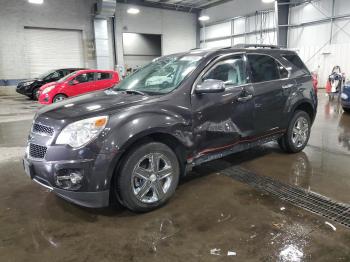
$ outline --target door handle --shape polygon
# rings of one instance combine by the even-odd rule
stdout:
[[[292,87],[294,85],[292,84],[285,84],[287,85],[282,85],[282,89],[288,89]]]
[[[250,94],[248,95],[247,95],[243,97],[239,97],[238,96],[237,101],[241,102],[245,102],[253,98],[253,96],[254,95]]]

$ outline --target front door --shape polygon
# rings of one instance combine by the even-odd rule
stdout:
[[[225,56],[225,58],[218,59],[213,63],[209,67],[201,77],[196,81],[195,85],[199,85],[209,79],[220,80],[225,83],[225,91],[217,93],[207,93],[197,94],[194,90],[191,100],[193,111],[193,118],[194,134],[197,151],[195,155],[199,156],[207,153],[216,152],[229,148],[237,144],[245,138],[254,135],[253,112],[254,106],[253,100],[254,92],[252,86],[248,81],[246,67],[246,57],[242,54],[240,55]]]
[[[89,72],[91,73],[83,73],[75,77],[75,79],[76,83],[71,89],[71,93],[73,93],[69,96],[73,96],[85,93],[94,91],[95,89],[95,77],[93,72]]]

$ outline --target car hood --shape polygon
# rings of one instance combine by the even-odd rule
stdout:
[[[153,97],[131,94],[127,94],[124,92],[118,92],[108,89],[104,91],[94,92],[79,96],[46,106],[39,110],[38,116],[61,120],[64,119],[73,119],[71,120],[81,119],[99,114],[107,114],[113,111],[131,107],[137,105],[154,101],[159,96],[151,96]]]
[[[40,79],[34,78],[32,79],[25,79],[20,81],[19,84],[23,84],[24,83],[38,81],[43,81]]]

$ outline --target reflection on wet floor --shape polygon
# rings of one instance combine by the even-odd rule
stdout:
[[[205,261],[350,261],[350,231],[336,223],[310,213],[222,175],[221,172],[226,168],[238,165],[258,174],[271,177],[276,180],[305,188],[344,203],[350,203],[348,191],[350,187],[349,164],[350,116],[342,113],[335,103],[329,103],[321,92],[319,111],[313,128],[309,146],[301,153],[293,155],[283,154],[275,143],[230,156],[195,168],[180,184],[174,198],[163,208],[147,214],[134,214],[120,207],[114,207],[103,209],[88,209],[69,204],[30,181],[24,174],[20,159],[34,111],[29,114],[22,106],[33,103],[19,96],[0,98],[0,108],[6,103],[6,111],[0,113],[0,261]],[[26,114],[27,120],[16,119],[21,113]]]

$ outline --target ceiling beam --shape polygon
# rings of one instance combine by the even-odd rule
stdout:
[[[117,3],[129,4],[132,5],[150,7],[156,8],[169,10],[186,12],[191,13],[198,13],[202,10],[199,8],[197,8],[181,4],[174,4],[163,2],[158,2],[139,0],[117,0]]]

